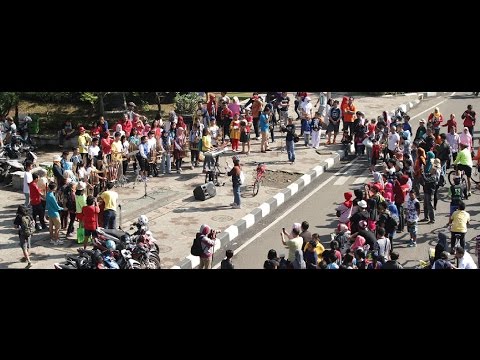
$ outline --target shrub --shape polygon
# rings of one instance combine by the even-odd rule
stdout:
[[[174,100],[175,112],[178,114],[193,115],[197,108],[198,101],[202,100],[197,93],[193,92],[185,93],[186,94],[181,94],[177,92]]]

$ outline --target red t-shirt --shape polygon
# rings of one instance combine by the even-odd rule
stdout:
[[[32,181],[32,182],[29,183],[30,199],[30,203],[33,205],[39,205],[41,202],[41,196],[37,183]]]
[[[90,230],[96,230],[98,225],[97,215],[100,213],[100,208],[97,206],[90,205],[92,206],[84,206],[82,209],[82,213],[76,215],[79,219],[79,220],[83,221],[84,227],[85,229]]]
[[[374,124],[370,123],[369,125],[368,123],[368,134],[369,136],[374,134],[375,132],[376,124]]]
[[[113,141],[109,137],[107,138],[102,138],[101,143],[102,152],[105,156],[105,154],[110,154],[111,152],[111,145]]]

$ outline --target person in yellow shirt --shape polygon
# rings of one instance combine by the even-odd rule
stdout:
[[[84,127],[80,127],[79,130],[80,133],[78,137],[78,142],[79,152],[83,162],[86,163],[88,156],[88,148],[92,141],[92,139],[88,133],[87,134]]]
[[[239,149],[239,143],[241,131],[240,130],[240,125],[239,114],[235,112],[233,120],[230,125],[230,139],[233,151],[238,151]]]
[[[455,253],[456,242],[457,238],[459,239],[461,248],[465,248],[465,236],[467,232],[467,226],[470,220],[470,214],[465,211],[465,204],[463,201],[459,201],[458,208],[451,216],[449,220],[449,225],[451,225],[451,249],[450,253],[453,254]]]
[[[100,199],[105,203],[104,212],[104,228],[109,229],[115,229],[116,211],[118,197],[118,193],[112,190],[114,185],[111,181],[106,184],[107,190],[100,195]]]

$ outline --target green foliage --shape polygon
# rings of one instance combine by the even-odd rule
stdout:
[[[19,96],[18,93],[14,92],[0,92],[0,115],[8,115],[8,114],[13,107],[17,104],[19,100]]]
[[[198,101],[202,100],[197,93],[193,92],[185,93],[186,94],[181,94],[177,92],[174,100],[175,112],[178,114],[193,115],[197,108]]]
[[[91,92],[83,92],[80,96],[80,100],[84,102],[86,102],[93,106],[94,106],[98,99],[98,97],[95,93]]]
[[[21,100],[27,100],[36,102],[47,103],[75,103],[79,101],[79,97],[81,93],[69,92],[23,92],[19,93]]]

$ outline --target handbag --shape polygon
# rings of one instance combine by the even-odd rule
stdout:
[[[366,147],[368,148],[372,148],[373,144],[370,138],[368,137],[367,137],[363,140],[362,144]]]
[[[79,226],[79,228],[77,230],[77,243],[82,244],[84,243],[84,228],[83,226]]]
[[[294,133],[293,138],[294,143],[295,143],[299,142],[300,138],[299,135],[295,134]]]

